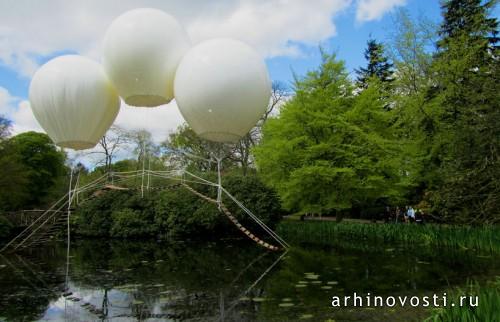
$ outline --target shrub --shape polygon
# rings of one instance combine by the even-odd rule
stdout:
[[[110,235],[113,237],[123,238],[134,237],[141,237],[154,236],[156,232],[156,227],[152,223],[151,219],[144,216],[144,212],[139,210],[135,210],[130,208],[123,208],[125,209],[117,210],[113,211],[111,215],[113,222],[110,231]]]
[[[73,223],[77,233],[86,236],[110,236],[110,231],[114,224],[112,216],[113,212],[125,209],[130,209],[138,211],[148,220],[148,225],[153,225],[154,210],[152,206],[152,201],[150,196],[143,197],[132,191],[107,191],[96,197],[89,200],[78,206],[77,210],[73,218]]]
[[[167,232],[172,236],[190,236],[197,237],[216,234],[221,230],[221,226],[224,226],[224,221],[216,206],[205,201],[183,188],[179,188],[174,190],[166,190],[161,192],[156,201],[155,221],[162,231]],[[202,192],[207,194],[207,191]]]
[[[231,222],[218,210],[216,205],[201,198],[182,187],[146,193],[143,198],[135,191],[109,191],[80,205],[73,219],[77,233],[88,236],[107,236],[124,238],[163,235],[182,237],[211,237],[237,233]],[[272,226],[278,221],[281,216],[280,202],[275,192],[263,185],[255,176],[245,176],[229,174],[223,178],[223,186],[265,223]],[[226,197],[222,200],[234,215],[240,220],[243,225],[252,230],[257,225],[232,201]],[[196,184],[189,184],[197,191],[212,198],[216,199],[216,189],[211,186]],[[214,174],[205,174],[211,181],[215,181]]]

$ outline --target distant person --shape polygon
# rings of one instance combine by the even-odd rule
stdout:
[[[410,206],[409,205],[407,212],[407,216],[410,222],[414,222],[415,220],[415,210]]]

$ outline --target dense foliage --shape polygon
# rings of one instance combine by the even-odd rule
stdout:
[[[21,208],[29,209],[35,207],[43,207],[52,200],[56,196],[60,195],[65,185],[67,169],[64,163],[66,158],[64,153],[57,148],[46,134],[31,132],[27,132],[11,137],[3,136],[0,140],[0,210],[13,210]],[[6,135],[7,131],[2,130]]]
[[[195,238],[226,235],[231,232],[238,232],[222,213],[218,211],[217,206],[202,199],[172,182],[171,188],[160,191],[149,191],[143,197],[135,191],[112,191],[104,192],[80,204],[73,218],[77,233],[86,236],[107,236],[121,238],[136,237],[186,237]],[[276,194],[257,180],[255,176],[229,175],[223,178],[223,186],[239,200],[249,207],[251,211],[267,224],[273,226],[280,219],[281,213],[280,201]],[[222,200],[234,215],[238,218],[243,225],[250,229],[257,229],[252,221],[234,204],[227,197]],[[215,189],[210,187],[199,185],[192,185],[196,190],[215,199]]]

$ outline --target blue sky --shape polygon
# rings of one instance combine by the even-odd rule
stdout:
[[[339,58],[345,61],[347,69],[353,74],[355,69],[365,65],[364,51],[366,47],[366,43],[370,36],[379,41],[385,42],[389,40],[392,30],[391,26],[393,17],[393,11],[387,13],[379,20],[369,21],[362,23],[357,22],[355,16],[355,8],[351,7],[334,18],[337,28],[337,35],[328,39],[320,44],[324,48],[329,52],[335,52]],[[299,75],[303,75],[309,70],[316,68],[320,62],[320,55],[317,48],[309,48],[307,56],[294,58],[286,57],[279,57],[267,59],[267,64],[271,77],[275,80],[286,82],[293,80],[291,71],[292,69]],[[410,0],[402,7],[413,17],[423,16],[427,19],[439,23],[441,20],[439,1],[427,0]]]
[[[0,113],[13,120],[14,134],[30,130],[43,131],[34,117],[29,106],[28,90],[31,77],[38,67],[54,57],[65,54],[79,54],[100,61],[102,36],[113,19],[127,10],[140,7],[151,7],[163,10],[176,17],[187,31],[193,43],[216,37],[229,37],[243,40],[255,48],[265,59],[272,79],[291,84],[293,71],[298,75],[302,75],[318,66],[320,60],[319,45],[329,52],[336,52],[339,58],[344,60],[349,71],[366,64],[363,55],[369,36],[381,41],[388,41],[393,30],[392,21],[394,11],[403,8],[413,17],[422,16],[437,23],[441,21],[439,0],[215,0],[211,1],[199,0],[90,0],[82,1],[48,0],[36,2],[29,0],[4,1],[0,2]],[[174,101],[168,105],[148,110],[134,109],[123,105],[115,123],[127,129],[148,129],[158,142],[184,122]],[[498,18],[498,6],[495,13]]]

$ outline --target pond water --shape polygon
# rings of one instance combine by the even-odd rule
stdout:
[[[465,284],[467,280],[491,278],[499,273],[495,258],[478,255],[472,252],[455,252],[427,249],[410,250],[364,245],[338,245],[334,247],[303,246],[293,248],[285,253],[269,252],[247,241],[235,240],[224,240],[216,242],[162,242],[79,240],[71,243],[67,278],[66,273],[67,264],[66,245],[62,243],[25,251],[19,254],[0,255],[0,321],[239,321],[420,321],[429,315],[429,309],[406,307],[380,308],[331,308],[331,297],[367,293],[384,296],[439,294],[454,286]]]

